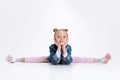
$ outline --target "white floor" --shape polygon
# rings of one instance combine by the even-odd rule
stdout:
[[[112,60],[107,64],[97,64],[99,63],[91,64],[77,63],[73,63],[70,65],[52,65],[48,63],[15,63],[11,64],[13,63],[7,63],[9,62],[5,61],[5,56],[4,59],[1,57],[0,56],[1,61],[0,62],[0,80],[81,80],[79,79],[86,80],[120,80],[120,63],[116,62],[117,60],[115,61],[113,57]]]

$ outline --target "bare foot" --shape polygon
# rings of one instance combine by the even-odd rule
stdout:
[[[107,53],[104,58],[104,62],[106,65],[111,58],[111,55],[108,53]]]
[[[7,58],[7,61],[11,63],[15,62],[13,61],[13,57],[9,54]]]

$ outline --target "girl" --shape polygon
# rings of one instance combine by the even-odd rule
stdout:
[[[55,65],[60,64],[67,64],[65,65],[72,63],[72,62],[75,63],[108,63],[108,62],[111,58],[110,54],[108,53],[104,56],[106,57],[100,58],[95,58],[89,57],[91,58],[86,57],[82,58],[84,57],[71,57],[71,50],[72,50],[70,45],[68,43],[68,33],[67,35],[68,30],[66,29],[58,29],[56,28],[52,31],[54,31],[54,44],[53,44],[49,47],[50,51],[50,55],[47,57],[28,57],[20,58],[16,59],[14,58],[10,55],[8,55],[7,61],[12,63],[17,62],[33,63],[51,63]]]

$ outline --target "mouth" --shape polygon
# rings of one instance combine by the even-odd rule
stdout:
[[[63,43],[65,41],[60,41],[60,43]]]

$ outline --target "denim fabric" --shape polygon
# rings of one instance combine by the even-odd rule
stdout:
[[[73,61],[71,55],[71,50],[72,52],[71,47],[72,46],[68,45],[66,47],[67,53],[68,53],[66,57],[65,57],[61,54],[60,58],[58,58],[56,54],[57,48],[58,47],[54,44],[53,44],[49,47],[50,53],[50,54],[48,58],[48,59],[51,63],[55,65],[60,64],[69,64]],[[62,51],[61,50],[61,52],[62,52]]]

